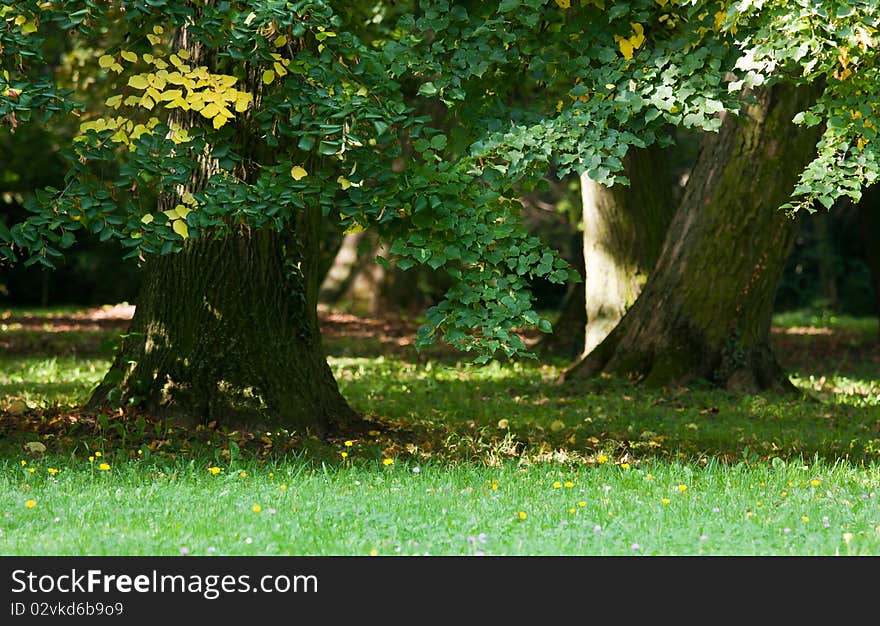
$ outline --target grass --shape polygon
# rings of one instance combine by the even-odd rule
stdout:
[[[436,555],[880,555],[880,366],[876,353],[876,319],[830,328],[777,318],[777,351],[803,396],[747,395],[698,387],[648,390],[609,378],[557,384],[564,363],[548,360],[472,366],[441,355],[421,356],[377,338],[329,335],[325,342],[341,389],[354,407],[368,415],[376,428],[360,439],[323,441],[293,432],[230,432],[214,425],[190,432],[140,415],[86,416],[76,409],[109,365],[94,345],[118,331],[103,330],[104,338],[75,334],[46,346],[10,324],[0,338],[19,348],[0,358],[0,433],[0,554],[175,555],[179,554]],[[46,451],[28,452],[27,443],[43,444]]]

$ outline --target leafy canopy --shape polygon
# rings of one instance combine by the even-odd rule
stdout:
[[[830,206],[842,195],[858,199],[862,187],[877,179],[876,42],[878,2],[643,0],[503,0],[496,2],[347,3],[267,0],[252,2],[30,0],[0,4],[0,117],[8,130],[79,115],[79,133],[67,150],[69,169],[63,189],[37,189],[27,203],[30,218],[9,228],[0,224],[3,257],[50,265],[84,232],[119,240],[135,257],[173,253],[197,239],[242,228],[295,229],[298,214],[313,206],[348,230],[375,228],[392,242],[393,260],[404,269],[417,263],[445,269],[456,280],[443,302],[430,310],[418,340],[424,345],[439,336],[485,361],[499,349],[510,355],[526,352],[514,326],[550,327],[532,308],[527,284],[538,276],[560,283],[570,277],[564,263],[521,225],[518,195],[540,184],[550,169],[560,176],[584,171],[602,184],[627,184],[621,162],[629,147],[671,141],[670,127],[717,131],[723,114],[737,115],[751,90],[780,81],[823,84],[822,96],[794,121],[825,128],[815,154],[785,210]],[[93,45],[90,80],[110,94],[99,107],[88,107],[45,66],[45,32],[57,28]]]

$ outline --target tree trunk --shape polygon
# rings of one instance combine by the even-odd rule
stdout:
[[[610,188],[593,181],[584,172],[581,176],[586,320],[583,354],[588,354],[609,334],[636,300],[659,255],[665,233],[674,213],[673,195],[675,190],[668,155],[655,146],[647,149],[631,149],[625,160],[625,173],[632,183],[628,186],[618,185]]]
[[[607,371],[655,385],[685,384],[698,378],[740,390],[795,389],[778,365],[769,341],[773,297],[796,232],[796,221],[777,209],[786,200],[799,175],[813,153],[819,130],[795,127],[790,119],[813,100],[811,91],[781,85],[758,93],[759,103],[749,106],[744,124],[729,115],[717,135],[708,133],[664,242],[660,257],[640,297],[609,336],[564,375],[569,379]]]
[[[875,310],[880,322],[880,185],[876,184],[863,190],[862,198],[858,205],[860,222],[865,245],[866,258],[871,274],[871,282],[876,305]]]
[[[315,288],[310,282],[310,267],[299,277],[291,271],[292,252],[281,245],[280,235],[272,231],[242,232],[234,236],[191,241],[181,253],[149,260],[133,320],[108,374],[92,396],[86,408],[135,403],[153,414],[196,422],[219,421],[228,425],[279,426],[322,434],[351,424],[357,417],[341,395],[323,353],[315,305]],[[305,243],[300,231],[303,263],[311,263],[315,258],[313,240]]]
[[[286,233],[237,227],[233,235],[208,235],[188,240],[181,252],[148,260],[133,320],[107,375],[88,400],[87,409],[135,404],[159,416],[180,418],[188,422],[221,421],[227,425],[278,426],[324,434],[337,427],[352,425],[359,417],[342,398],[322,350],[317,311],[320,209],[306,209]],[[243,180],[251,180],[260,163],[259,145],[244,113],[234,120],[239,153],[244,157],[235,174]],[[159,196],[159,210],[172,208],[184,191],[197,191],[218,166],[202,156],[187,189]],[[183,27],[175,36],[175,49],[186,49],[193,65],[214,65]],[[170,121],[188,129],[197,123],[197,114],[174,109]],[[249,68],[245,87],[259,98],[260,86],[256,68]]]

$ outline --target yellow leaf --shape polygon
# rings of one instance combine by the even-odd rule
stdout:
[[[154,221],[154,218],[152,214],[146,214],[142,217],[141,222],[145,224],[149,224]]]
[[[275,77],[275,72],[271,70],[266,70],[262,76],[262,80],[264,84],[269,85],[274,81]]]
[[[181,198],[183,203],[190,205],[196,205],[196,200],[194,196],[191,192],[187,191],[183,193]],[[179,129],[181,130],[178,132],[185,133],[185,129]]]
[[[343,190],[346,190],[352,186],[352,183],[347,179],[340,175],[337,179],[337,183],[340,185]]]
[[[181,58],[182,59],[187,60],[190,58],[190,54],[187,50],[183,49],[181,49],[176,52],[177,56]]]
[[[200,111],[203,116],[207,118],[213,118],[219,114],[219,108],[215,104],[209,103]]]
[[[556,4],[563,10],[568,9],[570,8],[571,4],[570,0],[556,0]]]
[[[278,76],[282,76],[286,75],[287,71],[282,64],[278,62],[274,62],[273,65],[274,69]]]
[[[127,84],[132,87],[136,89],[145,89],[150,85],[145,75],[139,74],[130,77]]]
[[[137,54],[129,51],[122,51],[121,54],[122,58],[128,61],[133,63],[137,62],[138,58]]]
[[[14,20],[14,24],[18,26],[20,26],[27,22],[27,17],[24,15],[18,15]]]
[[[122,103],[122,95],[116,95],[107,99],[105,102],[106,105],[117,110]]]
[[[23,34],[27,35],[35,32],[39,29],[36,24],[32,22],[28,22],[22,26],[21,30]]]
[[[645,40],[644,29],[642,25],[638,23],[631,23],[631,26],[635,34],[634,36],[630,37],[630,41],[634,49],[638,49],[642,44]]]
[[[286,36],[282,35],[280,35],[275,39],[273,43],[275,47],[280,47],[284,46],[287,42],[287,40]]]
[[[294,166],[290,172],[292,178],[297,181],[307,176],[308,174],[304,168],[300,166]]]
[[[172,225],[173,230],[184,239],[188,239],[188,228],[186,223],[182,220],[175,220]]]
[[[235,111],[240,113],[246,111],[250,105],[252,98],[251,94],[243,92],[237,92],[234,107]]]
[[[175,209],[179,218],[185,219],[188,214],[193,211],[191,209],[182,204],[177,204]]]
[[[150,42],[150,43],[154,45],[158,45],[161,41],[161,38],[155,35],[151,34],[147,34],[147,38]]]
[[[223,115],[217,115],[212,119],[212,124],[215,129],[218,129],[225,125],[228,120],[231,119]]]
[[[98,63],[100,67],[105,69],[110,67],[114,62],[113,56],[109,55],[104,55],[99,58]]]
[[[656,0],[657,3],[662,7],[663,7],[667,4],[669,0]]]
[[[144,53],[142,59],[147,63],[148,63],[152,64],[154,60],[154,56],[148,53]]]
[[[620,50],[625,59],[630,60],[633,56],[633,46],[629,39],[620,39],[619,44]]]
[[[356,223],[344,230],[344,234],[348,234],[360,232],[364,231],[365,227],[360,224]]]
[[[159,100],[164,101],[173,101],[182,98],[182,90],[176,89],[171,89],[163,92],[159,94]]]
[[[160,25],[155,25],[152,30],[156,35],[160,35],[164,33],[164,28]]]
[[[162,212],[167,216],[169,220],[174,220],[179,218],[180,217],[178,213],[176,206],[175,208],[168,210]]]

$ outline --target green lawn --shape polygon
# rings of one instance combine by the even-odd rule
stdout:
[[[229,432],[217,426],[190,431],[140,415],[89,417],[76,409],[108,366],[109,352],[99,346],[117,330],[84,331],[73,328],[47,344],[26,328],[7,324],[0,337],[10,348],[0,359],[1,406],[0,554],[299,554],[316,555],[473,554],[694,555],[703,554],[880,555],[880,369],[875,318],[827,328],[777,317],[777,352],[803,394],[799,397],[742,394],[701,388],[646,390],[609,378],[560,385],[556,381],[565,364],[546,360],[473,366],[439,354],[428,359],[383,338],[327,334],[326,345],[343,394],[375,425],[367,437],[321,441],[292,432]],[[45,451],[29,451],[28,443],[45,445]]]

